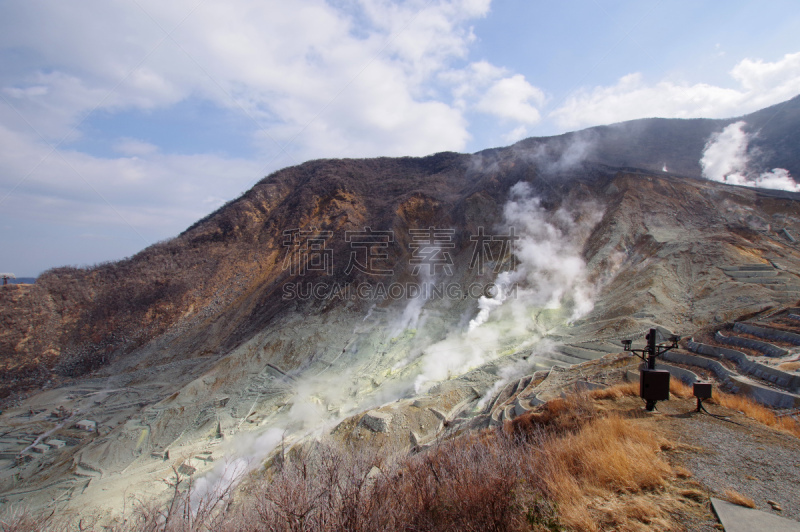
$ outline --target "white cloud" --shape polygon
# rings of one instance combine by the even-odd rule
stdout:
[[[19,220],[42,220],[57,224],[109,227],[119,227],[146,235],[147,242],[138,241],[137,246],[177,234],[193,221],[208,213],[209,205],[203,201],[210,196],[232,197],[231,191],[242,192],[254,181],[260,169],[256,162],[208,155],[172,155],[149,152],[147,144],[127,141],[127,147],[139,150],[143,157],[100,158],[69,150],[51,152],[50,148],[0,126],[0,198],[10,195],[2,204],[3,213]]]
[[[748,113],[786,100],[800,93],[800,52],[786,55],[780,60],[773,62],[745,59],[738,63],[730,72],[732,78],[738,82],[739,88],[727,88],[701,83],[691,85],[664,81],[649,86],[638,72],[621,77],[616,85],[579,91],[568,98],[564,104],[549,115],[561,129],[571,129],[647,117],[681,118],[696,117],[719,118]]]
[[[156,153],[159,149],[157,145],[133,138],[123,138],[114,144],[114,150],[122,155],[131,156],[146,156]]]
[[[544,92],[531,84],[520,74],[510,74],[508,70],[484,61],[470,63],[466,68],[441,73],[440,78],[452,86],[455,107],[468,111],[475,111],[499,118],[504,122],[513,122],[520,124],[502,138],[505,142],[512,142],[518,140],[528,133],[526,126],[537,124],[541,120],[540,109],[544,104],[546,99]]]
[[[362,0],[353,14],[318,0],[252,3],[241,0],[202,3],[186,0],[165,3],[154,0],[141,0],[141,6],[92,1],[71,6],[53,0],[14,7],[14,24],[9,17],[0,29],[11,32],[0,38],[0,47],[26,51],[35,69],[16,75],[0,76],[0,84],[16,108],[51,141],[58,141],[90,110],[162,109],[190,97],[206,98],[225,108],[252,116],[265,131],[255,137],[274,150],[273,140],[285,145],[307,126],[307,132],[295,140],[293,150],[297,159],[325,156],[422,155],[446,149],[463,150],[469,137],[461,112],[429,92],[429,81],[454,60],[465,58],[474,36],[467,22],[488,13],[488,0],[456,0],[391,2],[380,0]],[[2,123],[21,132],[28,127],[6,109]],[[161,31],[177,29],[169,39]]]
[[[492,114],[498,117],[528,124],[535,124],[540,121],[541,117],[537,107],[544,103],[545,97],[543,92],[526,81],[523,75],[515,75],[497,81],[493,84],[478,102],[477,109],[486,113]]]
[[[441,80],[450,85],[456,107],[466,109],[470,102],[476,100],[492,83],[508,74],[508,70],[496,66],[486,61],[472,62],[465,68],[443,72],[438,76]]]
[[[433,0],[330,2],[315,0],[249,2],[244,0],[106,2],[93,0],[70,5],[54,0],[8,5],[0,23],[0,59],[9,58],[0,74],[0,200],[15,189],[1,207],[24,225],[26,220],[45,220],[54,224],[103,224],[108,227],[131,225],[145,234],[162,238],[180,231],[224,198],[233,198],[259,178],[283,165],[320,157],[395,155],[425,155],[444,150],[464,150],[470,137],[464,109],[452,103],[451,87],[438,76],[466,58],[474,38],[470,22],[487,14],[490,0]],[[189,100],[201,102],[247,119],[260,162],[205,154],[180,155],[124,129],[121,120],[104,122],[103,139],[120,156],[100,157],[75,151],[73,141],[99,134],[83,121],[89,113],[112,118],[124,111],[145,121],[149,113],[168,112],[175,104]],[[170,143],[183,152],[193,152],[178,139]],[[275,161],[282,145],[290,154]]]
[[[528,135],[528,128],[524,125],[520,125],[509,132],[502,137],[505,142],[509,144],[514,143],[524,138]]]
[[[795,96],[800,88],[800,53],[786,54],[783,59],[772,63],[759,60],[744,59],[731,70],[731,76],[739,82],[745,90],[754,93],[767,93],[771,95],[779,94],[780,100]]]

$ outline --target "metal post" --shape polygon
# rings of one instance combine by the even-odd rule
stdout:
[[[648,370],[656,370],[656,361],[657,351],[656,344],[657,332],[655,328],[651,328],[647,336],[648,344]],[[646,411],[654,411],[656,404],[656,400],[646,400]]]
[[[646,383],[648,386],[653,385],[655,377],[667,372],[665,371],[652,373],[656,368],[656,361],[657,357],[672,349],[677,348],[680,337],[677,335],[671,335],[669,339],[670,345],[665,342],[659,345],[657,340],[658,332],[655,328],[651,328],[646,336],[647,343],[647,347],[643,349],[632,349],[632,340],[626,339],[622,341],[624,351],[629,352],[639,357],[647,366],[642,370],[640,378],[640,393],[643,398],[647,396],[661,396],[665,390],[659,389],[659,393],[645,393],[644,387]],[[654,411],[657,400],[646,399],[646,411]],[[659,382],[665,380],[658,377]],[[660,382],[663,387],[664,382]],[[668,382],[668,373],[666,381]]]
[[[657,354],[656,349],[656,341],[657,333],[656,329],[651,328],[647,336],[648,344],[648,369],[652,370],[656,369],[655,363]]]

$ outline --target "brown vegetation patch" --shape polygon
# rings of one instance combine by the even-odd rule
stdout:
[[[715,403],[730,409],[740,411],[746,416],[756,421],[765,425],[800,438],[800,423],[788,416],[778,417],[774,411],[754,401],[746,396],[729,394],[714,390],[714,397],[706,402]]]
[[[800,361],[794,361],[792,362],[785,362],[779,365],[778,364],[778,369],[785,371],[793,371],[800,370]]]
[[[600,400],[607,399],[617,399],[626,396],[637,396],[639,393],[639,383],[624,383],[621,384],[589,392],[589,394],[592,398]]]
[[[572,394],[563,398],[559,398],[549,401],[534,411],[528,412],[516,418],[504,425],[506,433],[515,437],[526,439],[539,430],[546,429],[550,432],[559,434],[576,429],[595,417],[596,413],[595,405],[588,394]]]
[[[755,502],[750,498],[736,491],[731,489],[727,489],[723,494],[724,499],[731,503],[749,508],[755,508],[756,506]]]
[[[693,397],[693,387],[687,385],[680,380],[681,379],[671,378],[670,381],[670,393],[675,396],[680,398],[685,399]]]

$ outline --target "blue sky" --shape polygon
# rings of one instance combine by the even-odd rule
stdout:
[[[171,237],[274,170],[314,158],[424,155],[444,150],[472,152],[538,136],[642,117],[732,117],[783,101],[800,93],[800,10],[795,2],[635,1],[546,2],[513,0],[296,0],[292,2],[245,0],[86,0],[81,2],[0,0],[0,270],[28,277],[59,265],[86,265],[130,256],[151,243]]]

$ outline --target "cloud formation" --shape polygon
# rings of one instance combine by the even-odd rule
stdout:
[[[580,90],[568,97],[565,103],[548,115],[560,128],[567,130],[634,119],[651,117],[674,118],[722,118],[748,113],[789,99],[800,93],[800,52],[788,54],[774,63],[744,58],[730,72],[731,77],[739,84],[739,88],[729,88],[702,83],[690,84],[664,80],[654,84],[648,84],[640,73],[632,73],[621,77],[615,85]]]
[[[302,0],[295,2],[199,2],[184,0],[166,3],[149,0],[131,3],[91,1],[69,6],[56,0],[8,5],[0,24],[0,54],[5,66],[0,76],[0,198],[9,219],[45,217],[55,222],[96,223],[128,226],[147,236],[131,246],[131,254],[147,242],[174,235],[213,208],[205,199],[235,197],[268,172],[312,158],[425,155],[444,150],[464,150],[470,138],[466,113],[479,112],[505,116],[511,125],[537,120],[540,92],[519,75],[485,63],[487,83],[465,97],[465,105],[453,102],[453,90],[475,38],[470,24],[488,13],[490,0],[448,0],[391,2],[371,0],[349,3]],[[103,153],[79,151],[76,143],[98,136],[90,125],[93,118],[159,116],[183,102],[201,102],[242,119],[248,126],[250,161],[222,152],[192,152],[189,144],[176,154],[154,140],[126,132],[124,120],[101,133],[111,151]]]

